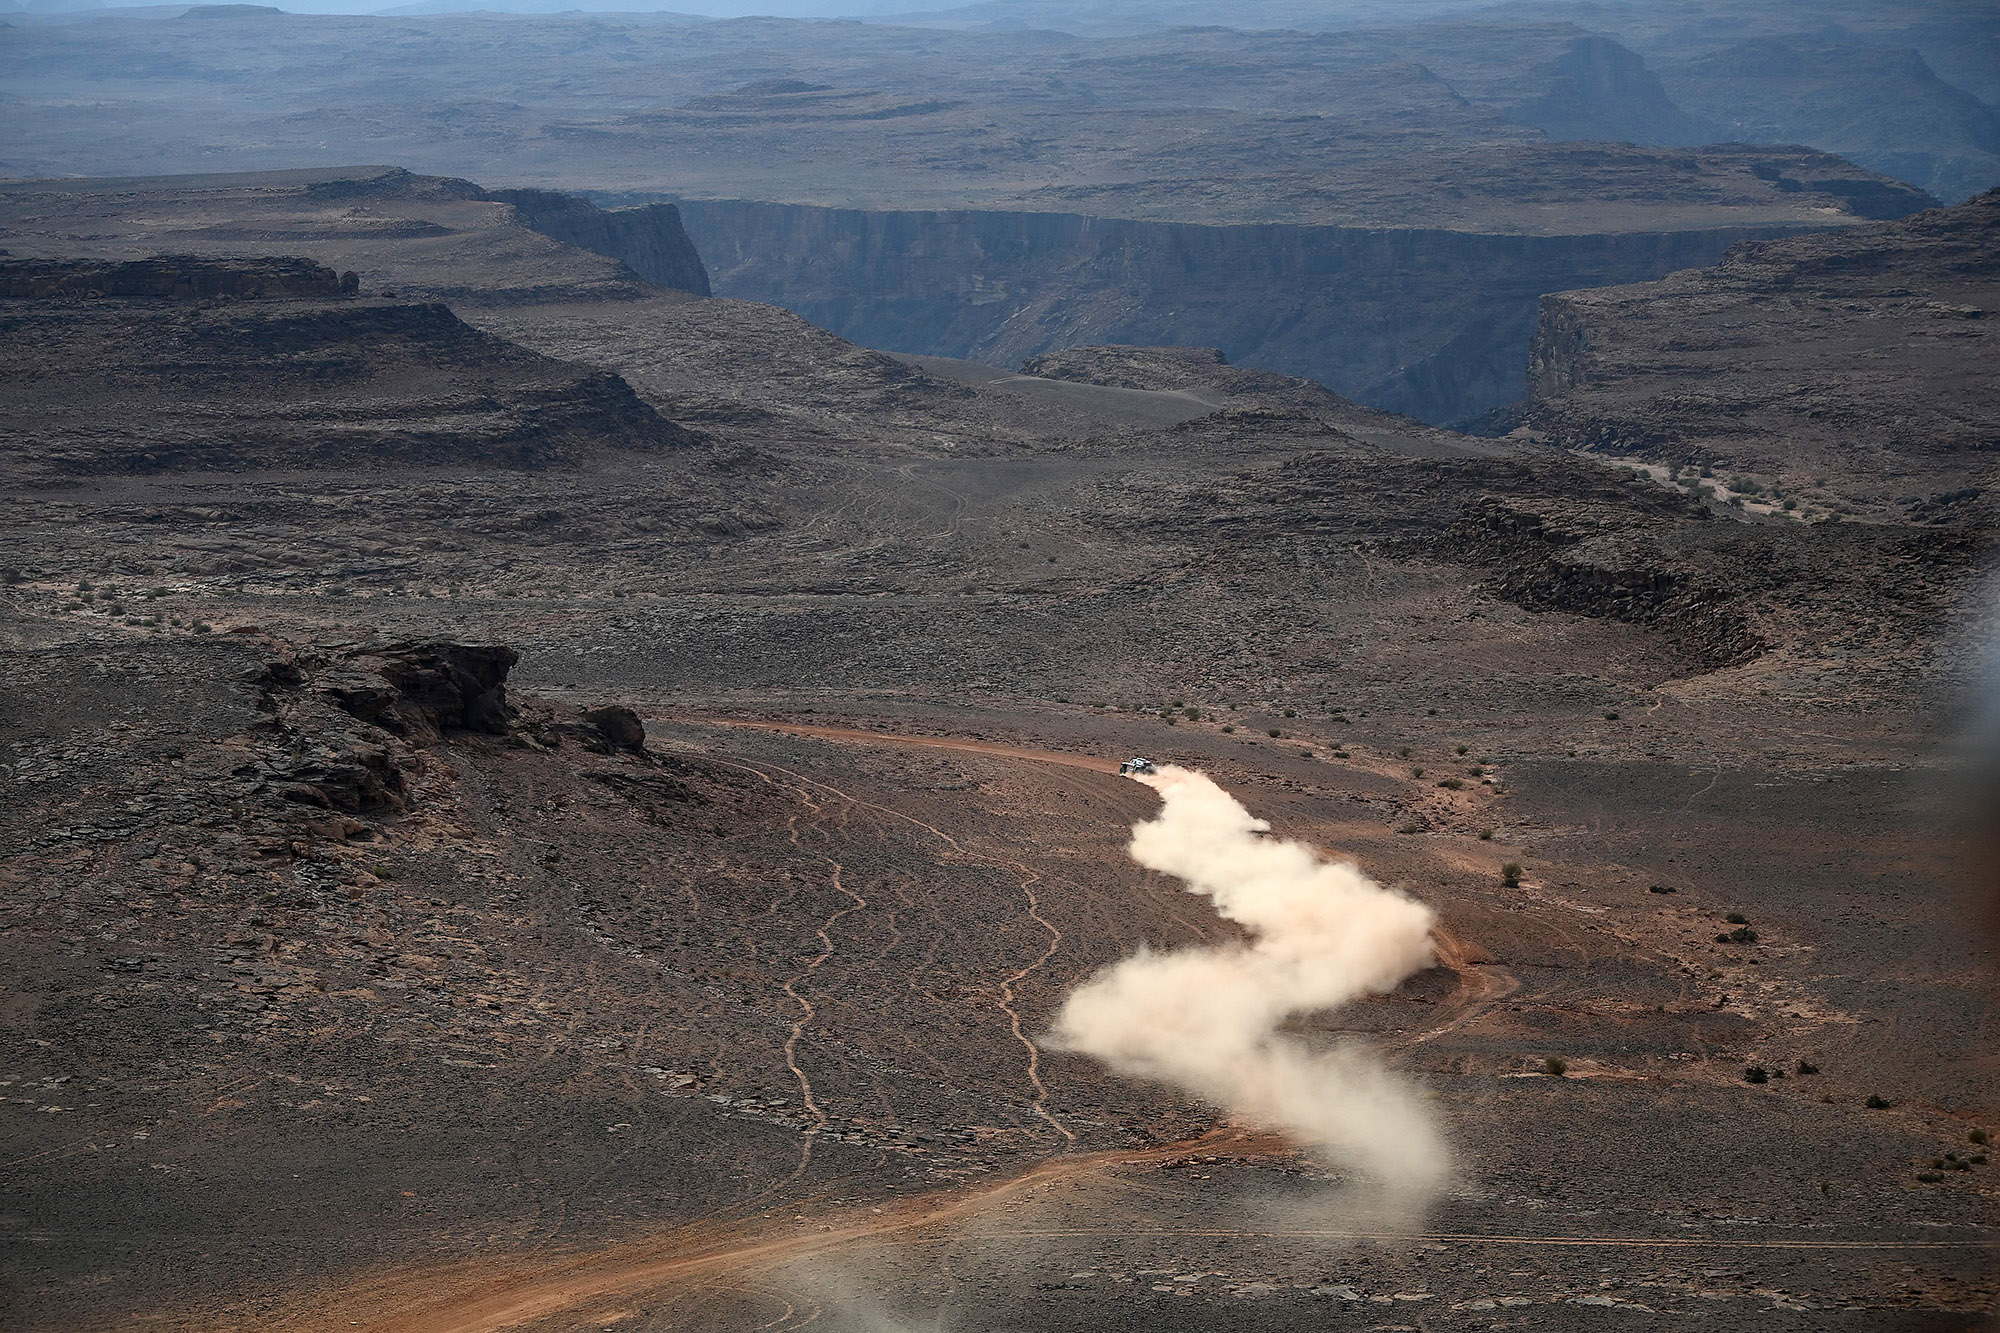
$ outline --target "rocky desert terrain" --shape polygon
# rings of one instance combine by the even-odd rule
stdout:
[[[0,524],[0,873],[7,1323],[25,1329],[1594,1329],[1979,1330],[1995,1303],[1993,947],[1967,883],[1966,764],[1951,746],[1983,633],[1984,502],[1925,506],[1812,436],[1855,513],[1839,521],[1662,481],[1665,461],[1751,470],[1791,420],[1760,408],[1698,455],[1556,428],[1620,417],[1651,385],[1616,358],[1646,287],[1559,298],[1590,337],[1512,435],[1462,436],[1200,348],[1074,345],[1009,368],[858,347],[777,307],[701,295],[679,221],[385,169],[10,184],[0,189],[4,524]],[[1287,1026],[1308,1047],[1364,1046],[1422,1090],[1456,1164],[1441,1201],[1417,1218],[1385,1210],[1361,1177],[1208,1100],[1118,1075],[1048,1036],[1071,988],[1134,951],[1228,944],[1237,928],[1125,849],[1158,798],[1117,769],[1132,754],[1205,770],[1260,817],[1435,909],[1437,963],[1388,993]],[[1656,289],[1668,331],[1747,305],[1776,312],[1745,335],[1784,342],[1785,274],[1815,263],[1910,289],[1813,298],[1818,344],[1789,344],[1816,384],[1856,328],[1983,329],[1985,293],[1906,272],[1991,267],[1990,201],[1754,250]],[[1977,408],[1977,338],[1909,339],[1956,398],[1900,371],[1841,401],[1870,426]]]
[[[864,347],[1014,367],[1029,356],[1099,343],[1219,347],[1236,363],[1316,380],[1348,398],[1440,424],[1461,424],[1520,399],[1539,298],[1554,292],[1641,282],[1719,260],[1734,243],[1890,220],[2000,184],[2000,120],[1973,74],[1938,75],[1925,61],[1993,43],[1992,17],[1934,0],[1905,19],[1848,12],[1813,23],[1758,7],[1283,6],[1157,7],[1153,23],[1121,26],[1113,4],[890,22],[706,19],[681,14],[291,13],[244,4],[15,14],[0,31],[0,73],[10,96],[0,173],[25,179],[342,167],[371,161],[480,183],[505,201],[522,188],[583,193],[599,204],[675,203],[720,295],[782,306]],[[628,215],[621,254],[673,230]],[[549,235],[605,251],[609,232],[594,239],[549,214]],[[632,264],[647,280],[698,292],[701,284]]]

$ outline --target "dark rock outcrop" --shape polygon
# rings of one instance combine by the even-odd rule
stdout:
[[[329,298],[351,293],[334,270],[306,259],[285,257],[248,257],[217,259],[193,255],[165,255],[124,262],[83,259],[0,259],[0,299],[45,299],[69,297],[188,300],[222,297],[238,299],[281,298]]]
[[[1432,552],[1491,572],[1486,590],[1527,609],[1626,621],[1665,633],[1701,670],[1720,669],[1755,657],[1769,646],[1752,629],[1739,604],[1741,594],[1706,580],[1691,567],[1681,566],[1636,534],[1621,534],[1608,540],[1587,527],[1567,527],[1554,507],[1547,510],[1496,497],[1483,497],[1467,506],[1453,526],[1425,545]]]
[[[646,733],[642,721],[632,708],[618,705],[609,705],[586,711],[583,716],[585,722],[595,728],[603,743],[613,749],[636,752],[643,751]]]
[[[329,683],[324,690],[348,713],[418,746],[433,743],[446,732],[459,730],[504,735],[512,714],[506,698],[505,679],[519,655],[508,647],[436,642],[393,646],[362,659],[362,669],[379,679],[382,685]]]
[[[687,772],[686,766],[646,754],[644,725],[631,707],[608,705],[582,711],[539,703],[522,710],[508,699],[506,680],[519,655],[511,647],[430,640],[351,648],[336,655],[278,645],[276,656],[248,677],[259,710],[269,718],[252,731],[266,739],[259,757],[237,770],[237,776],[281,800],[351,815],[391,814],[407,809],[415,798],[415,778],[424,770],[421,752],[459,735],[501,738],[512,747],[551,750],[571,741],[586,750],[639,763],[644,773],[597,775],[608,781],[662,784],[684,800],[695,797],[667,771]]]

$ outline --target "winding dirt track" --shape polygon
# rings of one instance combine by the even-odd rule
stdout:
[[[684,1293],[752,1292],[761,1273],[835,1251],[890,1240],[902,1247],[948,1244],[963,1224],[1039,1187],[1205,1152],[1252,1158],[1289,1153],[1291,1147],[1277,1135],[1225,1127],[1193,1140],[1150,1148],[1052,1156],[1004,1180],[797,1220],[789,1207],[734,1221],[695,1224],[587,1254],[520,1254],[388,1273],[338,1292],[307,1314],[265,1325],[276,1330],[364,1330],[368,1333],[499,1333],[599,1302],[678,1291]],[[999,1241],[1084,1237],[1182,1236],[1191,1238],[1391,1240],[1506,1247],[1596,1247],[1627,1249],[1917,1250],[1967,1248],[1958,1241],[1792,1241],[1662,1237],[1120,1227],[1112,1228],[1012,1228],[981,1233]],[[754,729],[858,743],[954,750],[1116,774],[1115,761],[962,738],[872,732],[829,726],[730,719],[673,718],[675,722]],[[1440,928],[1437,954],[1461,979],[1449,1020],[1410,1039],[1421,1043],[1461,1026],[1520,987],[1510,972],[1482,961],[1478,948]],[[901,812],[871,804],[789,770],[773,770],[806,785],[799,792],[818,813],[807,787],[931,830],[956,853],[1017,870],[1033,916],[1035,876],[1026,867],[969,851],[949,835]],[[820,853],[849,902],[828,922],[859,908],[858,895],[839,882],[839,865]],[[787,986],[802,1009],[794,1043],[814,1015],[809,1001]],[[773,1324],[788,1323],[794,1308],[774,1291],[762,1293],[787,1310]],[[1053,954],[1061,935],[1045,922]],[[793,980],[803,982],[823,953]],[[1001,1005],[1014,1016],[1009,993]]]
[[[967,738],[880,732],[801,723],[718,718],[663,717],[656,720],[689,724],[769,731],[787,734],[885,745],[943,749],[1027,760],[1114,774],[1120,769],[1117,762],[1096,756],[1026,748]]]

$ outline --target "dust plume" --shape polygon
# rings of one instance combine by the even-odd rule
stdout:
[[[1280,1129],[1333,1162],[1373,1177],[1388,1202],[1420,1208],[1442,1187],[1449,1157],[1424,1101],[1412,1088],[1359,1050],[1315,1051],[1280,1029],[1290,1016],[1333,1008],[1370,993],[1384,993],[1433,961],[1431,909],[1370,880],[1352,863],[1330,862],[1307,844],[1264,836],[1269,828],[1203,773],[1163,765],[1156,773],[1137,775],[1164,797],[1160,814],[1135,826],[1129,852],[1140,865],[1175,876],[1249,933],[1249,940],[1218,947],[1139,954],[1100,971],[1070,994],[1056,1022],[1055,1039],[1064,1048],[1096,1057],[1121,1074],[1172,1084],[1261,1126]]]

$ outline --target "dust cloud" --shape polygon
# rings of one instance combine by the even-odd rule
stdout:
[[[1129,852],[1140,865],[1178,878],[1251,935],[1245,942],[1160,953],[1145,951],[1100,971],[1069,995],[1052,1034],[1058,1046],[1097,1058],[1120,1074],[1171,1084],[1262,1127],[1280,1129],[1330,1162],[1372,1179],[1384,1204],[1420,1210],[1444,1186],[1450,1158],[1427,1104],[1415,1090],[1361,1050],[1313,1050],[1280,1028],[1291,1016],[1334,1008],[1367,994],[1386,992],[1434,961],[1431,909],[1369,880],[1354,864],[1329,861],[1307,844],[1266,836],[1269,827],[1201,772],[1164,766],[1137,779],[1157,789],[1165,802],[1159,815],[1135,826]]]

